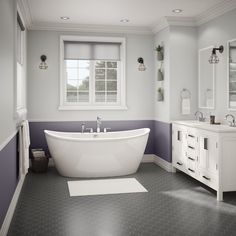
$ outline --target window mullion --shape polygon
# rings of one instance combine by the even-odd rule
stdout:
[[[107,60],[105,63],[105,103],[107,103]]]

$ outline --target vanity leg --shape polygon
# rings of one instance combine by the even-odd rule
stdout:
[[[172,173],[176,173],[177,171],[177,170],[173,165],[172,167],[171,173],[172,171]]]
[[[217,192],[217,201],[223,201],[223,192],[219,190]]]

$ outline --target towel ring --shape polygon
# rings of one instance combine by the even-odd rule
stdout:
[[[191,96],[191,93],[188,89],[184,88],[181,90],[180,96],[182,99],[185,98],[189,98],[190,100]]]

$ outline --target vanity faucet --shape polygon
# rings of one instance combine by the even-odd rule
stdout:
[[[81,132],[84,133],[85,129],[85,122],[83,122],[81,126]]]
[[[205,120],[205,119],[202,112],[200,111],[196,111],[195,114],[195,116],[199,121],[204,122]]]
[[[230,114],[228,114],[225,116],[225,120],[228,121],[229,126],[235,126],[235,119],[234,115]],[[232,120],[228,120],[228,117],[232,118],[230,119]]]
[[[97,117],[97,133],[100,133],[100,129],[102,122],[101,123],[101,118],[99,117]]]

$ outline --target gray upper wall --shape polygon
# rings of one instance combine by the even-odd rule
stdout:
[[[10,136],[12,135],[15,130],[14,109],[14,87],[15,65],[14,61],[15,55],[15,48],[14,41],[15,31],[14,33],[15,27],[15,5],[13,0],[1,0],[0,3],[0,64],[0,114],[1,112],[0,119],[0,145]]]
[[[228,111],[227,106],[227,55],[228,57],[227,50],[227,41],[232,39],[236,39],[236,25],[235,27],[236,19],[236,9],[235,9],[203,25],[198,28],[198,48],[200,49],[212,45],[218,46],[222,45],[225,47],[225,51],[219,55],[220,61],[216,66],[216,73],[215,84],[216,92],[215,90],[216,99],[215,103],[216,105],[214,110],[202,109],[205,114],[209,115],[210,113],[216,115],[218,121],[224,121],[224,116],[228,113],[233,113],[236,117],[236,112]]]
[[[98,115],[107,120],[116,120],[153,119],[154,115],[153,107],[154,105],[154,96],[153,92],[154,82],[154,63],[153,59],[154,43],[152,35],[135,35],[131,34],[123,35],[119,34],[106,36],[111,36],[126,37],[126,89],[128,110],[124,111],[58,111],[59,101],[59,86],[60,76],[59,72],[60,68],[59,61],[59,41],[60,35],[75,35],[75,32],[60,32],[38,31],[29,31],[28,36],[28,119],[34,121],[67,121],[90,120],[95,120],[97,115]],[[47,56],[48,70],[41,70],[38,68],[40,61],[40,57],[43,53]],[[143,72],[138,71],[137,67],[138,65],[137,61],[138,57],[143,57],[147,70]],[[104,34],[87,34],[77,33],[77,35],[85,35],[104,36]]]

